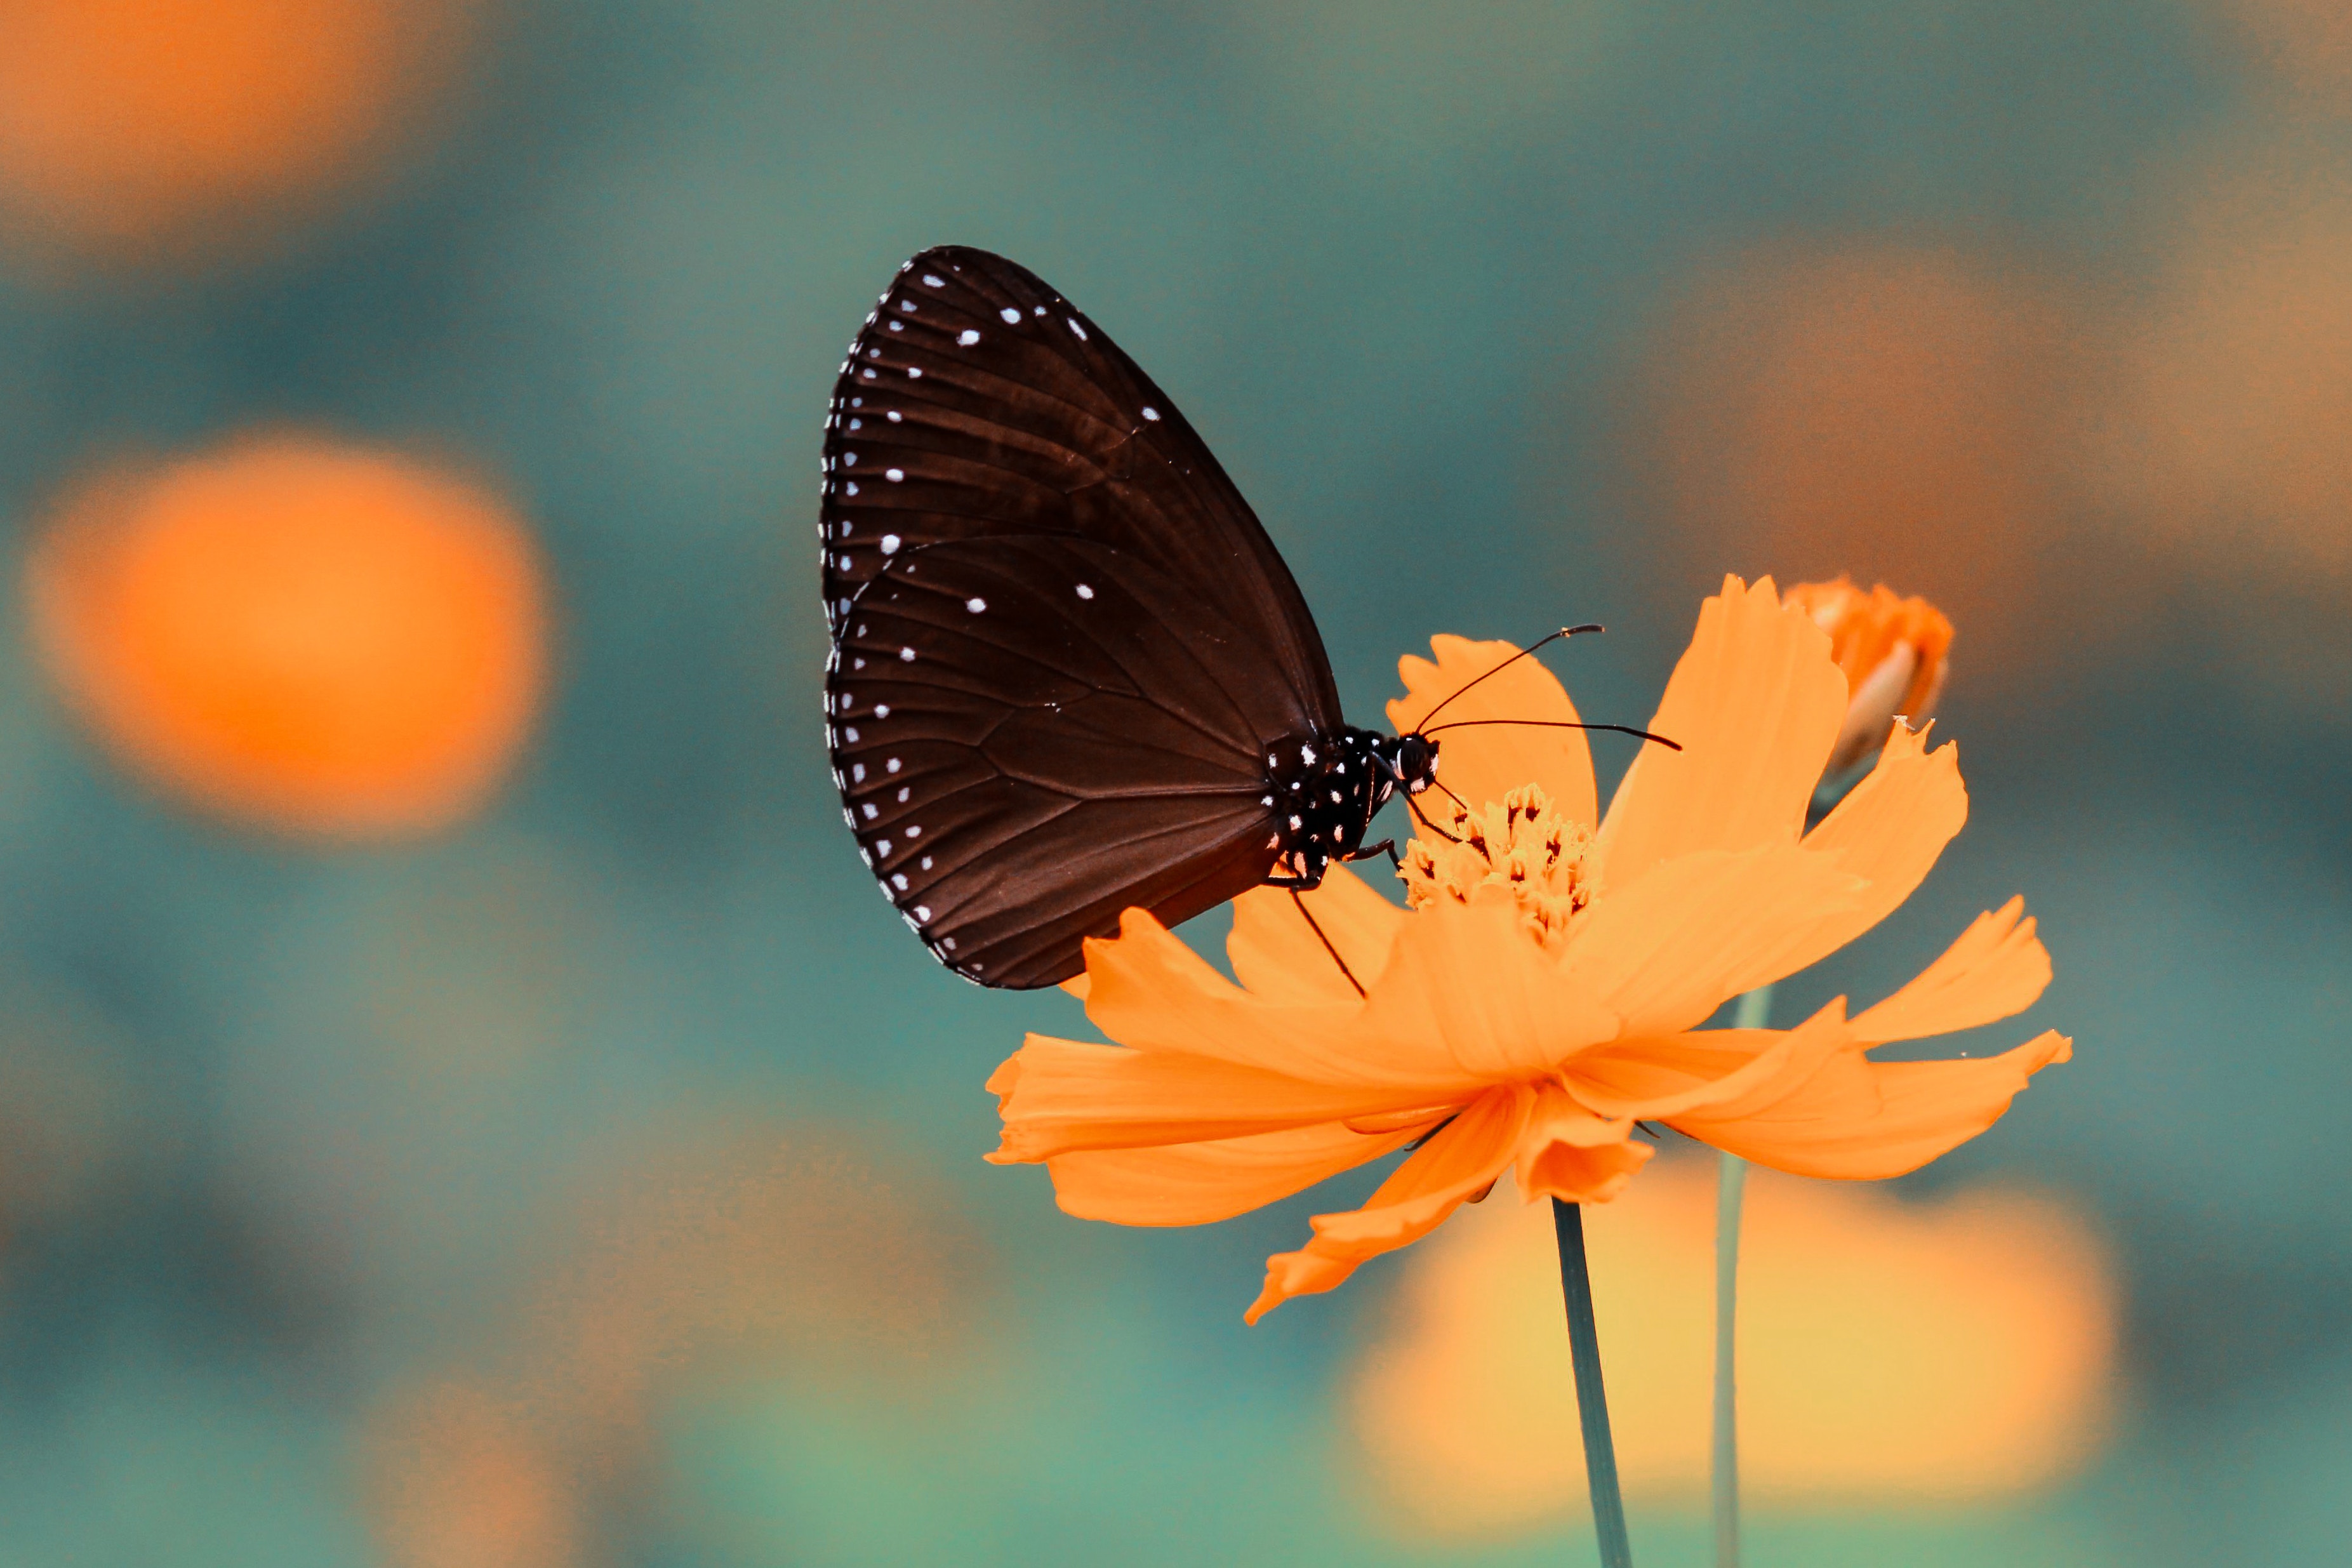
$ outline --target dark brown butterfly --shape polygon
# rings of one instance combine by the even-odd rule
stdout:
[[[1373,815],[1398,791],[1415,795],[1433,784],[1439,748],[1423,734],[1394,737],[1345,725],[1326,651],[1296,583],[1242,496],[1174,405],[1093,321],[1024,268],[982,250],[941,247],[908,261],[866,320],[842,366],[826,427],[821,533],[831,647],[825,690],[829,752],[850,827],[884,894],[942,963],[982,985],[1040,987],[1080,971],[1083,938],[1115,933],[1122,910],[1139,905],[1171,926],[1261,884],[1311,889],[1334,860],[1362,858]]]

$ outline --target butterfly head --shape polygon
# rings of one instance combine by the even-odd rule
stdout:
[[[1385,760],[1399,787],[1411,795],[1419,795],[1433,786],[1440,762],[1440,743],[1415,731],[1394,738],[1390,742],[1391,753]]]

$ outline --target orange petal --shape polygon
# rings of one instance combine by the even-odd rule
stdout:
[[[1882,1104],[1878,1083],[1870,1071],[1870,1064],[1846,1017],[1844,997],[1832,1000],[1804,1023],[1788,1031],[1724,1029],[1695,1032],[1683,1037],[1717,1048],[1765,1053],[1778,1041],[1786,1045],[1777,1071],[1746,1079],[1741,1089],[1692,1107],[1719,1123],[1759,1115],[1801,1091],[1809,1095],[1812,1114],[1857,1120],[1877,1115]]]
[[[1440,899],[1409,919],[1395,943],[1389,968],[1364,1012],[1364,1035],[1381,1043],[1382,1059],[1402,1073],[1417,1059],[1431,1088],[1468,1087],[1542,1076],[1580,1050],[1616,1035],[1619,1022],[1591,989],[1571,983],[1526,929],[1517,902],[1504,887],[1491,885],[1478,889],[1468,905]]]
[[[1449,727],[1465,721],[1540,721],[1549,724],[1576,723],[1580,716],[1557,679],[1532,656],[1465,690],[1471,682],[1519,653],[1512,644],[1440,636],[1431,640],[1435,663],[1408,655],[1399,662],[1407,694],[1388,703],[1388,716],[1397,734],[1412,733],[1442,701],[1445,705],[1435,722]],[[1483,722],[1443,731],[1433,738],[1440,744],[1440,780],[1474,807],[1501,802],[1509,791],[1531,783],[1539,784],[1564,815],[1588,827],[1597,820],[1597,797],[1584,731],[1536,724]]]
[[[2023,916],[2023,899],[2018,896],[1996,911],[1981,914],[1943,955],[1897,993],[1853,1019],[1853,1029],[1857,1038],[1874,1044],[1923,1037],[1995,1022],[2021,1011],[2038,998],[2052,978],[2050,955],[2035,935],[2035,921]]]
[[[1843,1053],[1812,1080],[1764,1112],[1742,1118],[1714,1118],[1703,1112],[1672,1121],[1677,1130],[1755,1162],[1796,1174],[1844,1179],[1883,1179],[1913,1171],[1991,1126],[2040,1068],[2071,1057],[2071,1041],[2053,1031],[1993,1058],[1875,1064],[1856,1053]],[[1846,1079],[1857,1071],[1867,1075],[1879,1098],[1878,1109],[1869,1116],[1843,1115],[1836,1097],[1852,1093]]]
[[[1310,1082],[1210,1057],[1128,1048],[1030,1035],[1020,1051],[989,1079],[1003,1121],[1000,1149],[987,1157],[996,1163],[1034,1163],[1075,1150],[1170,1145],[1234,1137],[1431,1106],[1433,1102],[1417,1085],[1406,1089]]]
[[[1369,1136],[1335,1122],[1224,1140],[1164,1147],[1075,1152],[1054,1156],[1047,1163],[1061,1209],[1078,1217],[1137,1226],[1197,1225],[1223,1220],[1286,1197],[1321,1180],[1390,1152],[1417,1137],[1430,1124],[1426,1121]]]
[[[1486,1189],[1509,1164],[1537,1098],[1526,1085],[1513,1085],[1491,1090],[1463,1110],[1394,1171],[1360,1210],[1314,1216],[1315,1237],[1301,1250],[1270,1257],[1263,1292],[1244,1315],[1252,1324],[1286,1299],[1334,1289],[1369,1258],[1409,1244],[1434,1228],[1464,1201]]]
[[[1270,888],[1255,888],[1234,900],[1234,922],[1226,948],[1234,973],[1254,996],[1267,1002],[1296,1005],[1355,1003],[1360,996],[1298,908],[1300,900],[1360,984],[1369,990],[1386,968],[1390,946],[1407,913],[1344,867],[1333,866],[1317,890],[1297,895]]]
[[[1545,1085],[1519,1144],[1515,1165],[1515,1181],[1528,1202],[1545,1195],[1573,1203],[1601,1203],[1615,1197],[1654,1152],[1650,1144],[1629,1138],[1630,1123],[1605,1120],[1580,1105],[1558,1085]]]
[[[1693,1110],[1738,1100],[1786,1071],[1792,1049],[1789,1034],[1767,1030],[1722,1030],[1617,1042],[1578,1056],[1561,1073],[1578,1103],[1602,1116],[1631,1120],[1665,1120]]]
[[[1895,726],[1874,767],[1802,842],[1808,850],[1838,853],[1842,868],[1869,883],[1854,907],[1822,922],[1797,953],[1789,973],[1817,961],[1869,931],[1909,897],[1966,821],[1969,800],[1958,769],[1958,746],[1948,743],[1930,752],[1926,750],[1926,733]]]
[[[1594,852],[1605,888],[1627,889],[1667,860],[1707,849],[1742,850],[1794,840],[1848,706],[1846,680],[1832,659],[1830,639],[1801,612],[1782,609],[1769,577],[1750,587],[1727,576],[1721,595],[1705,601],[1692,642],[1677,665],[1650,730],[1682,745],[1680,752],[1646,743],[1619,787]]]
[[[1624,889],[1606,888],[1576,925],[1561,962],[1565,982],[1620,1015],[1626,1037],[1670,1036],[1699,1025],[1730,996],[1790,971],[1790,953],[1825,921],[1853,909],[1864,885],[1832,859],[1788,844],[1735,854],[1716,849],[1682,857]]]
[[[1235,986],[1144,910],[1125,910],[1119,938],[1087,940],[1088,1017],[1104,1034],[1140,1052],[1211,1058],[1292,1077],[1340,1085],[1426,1080],[1425,1049],[1400,1067],[1361,1049],[1360,1001],[1349,991],[1344,1000],[1312,1005],[1273,1005]]]

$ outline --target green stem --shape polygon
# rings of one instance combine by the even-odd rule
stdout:
[[[1632,1568],[1632,1556],[1607,1408],[1580,1205],[1553,1199],[1553,1205],[1579,1411],[1595,1526],[1603,1568]]]
[[[1740,1560],[1736,1345],[1738,1269],[1747,1162],[1736,1154],[1719,1153],[1717,1214],[1715,1347],[1711,1486],[1716,1568],[1738,1568]],[[1738,1028],[1762,1028],[1769,1016],[1773,987],[1767,984],[1739,997],[1733,1024]]]

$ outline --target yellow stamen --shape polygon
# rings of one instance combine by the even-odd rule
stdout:
[[[1417,910],[1444,898],[1466,903],[1478,887],[1495,885],[1507,889],[1518,903],[1530,933],[1548,947],[1564,936],[1571,917],[1590,900],[1584,864],[1591,836],[1586,826],[1556,812],[1543,789],[1531,784],[1510,792],[1503,802],[1474,812],[1455,804],[1449,821],[1439,824],[1459,842],[1434,844],[1419,837],[1411,843],[1399,874],[1406,884],[1409,905]]]

